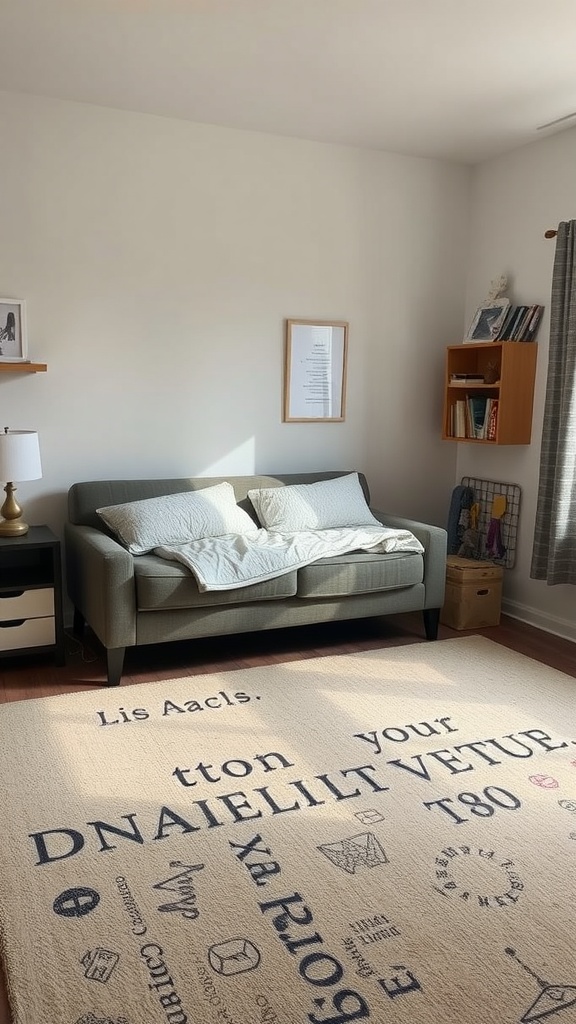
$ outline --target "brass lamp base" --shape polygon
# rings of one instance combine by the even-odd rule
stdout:
[[[6,537],[23,536],[29,531],[29,525],[20,520],[18,521],[0,521],[0,537]]]
[[[29,529],[29,525],[24,522],[21,518],[23,511],[14,498],[14,492],[16,489],[12,482],[8,482],[4,489],[7,496],[0,510],[0,515],[4,518],[0,523],[0,537],[12,537],[25,535]]]

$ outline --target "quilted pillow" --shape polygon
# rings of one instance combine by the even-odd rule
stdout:
[[[232,534],[248,535],[256,533],[258,528],[249,515],[237,505],[233,487],[228,481],[199,490],[168,495],[100,508],[96,510],[106,524],[132,554],[145,554],[160,545],[179,544],[201,539]]]
[[[317,530],[335,528],[383,525],[370,513],[357,472],[340,477],[310,484],[302,484],[250,490],[248,494],[263,527],[273,532],[290,533],[306,530]]]

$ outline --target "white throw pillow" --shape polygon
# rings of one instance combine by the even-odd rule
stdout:
[[[234,534],[248,535],[257,533],[258,527],[247,513],[237,505],[232,485],[228,481],[198,490],[161,496],[97,509],[97,513],[132,554],[145,554],[160,545],[180,544],[205,538]]]
[[[309,530],[382,525],[371,513],[365,498],[357,472],[340,477],[310,484],[301,484],[251,490],[248,493],[263,527],[273,532],[288,533]]]

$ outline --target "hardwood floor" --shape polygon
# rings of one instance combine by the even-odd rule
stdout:
[[[421,613],[412,613],[383,619],[371,619],[160,645],[127,651],[123,685],[273,664],[296,660],[425,642]],[[93,689],[105,685],[105,659],[97,640],[88,632],[81,645],[69,634],[66,639],[67,658],[65,667],[56,667],[50,658],[8,658],[0,661],[0,703]],[[504,616],[499,627],[457,632],[445,626],[440,625],[439,640],[473,634],[481,635],[576,678],[576,644]],[[5,986],[0,975],[0,1024],[12,1024]],[[53,1020],[50,1024],[67,1024]]]

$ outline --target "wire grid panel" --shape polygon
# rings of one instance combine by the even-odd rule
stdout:
[[[463,477],[460,484],[471,488],[474,494],[474,500],[479,506],[478,530],[480,539],[480,549],[477,557],[510,568],[514,567],[520,506],[521,488],[517,485],[467,477]],[[506,510],[500,521],[502,542],[506,552],[502,558],[495,557],[486,551],[486,545],[488,530],[492,517],[492,506],[494,498],[499,495],[503,495],[506,500]]]

